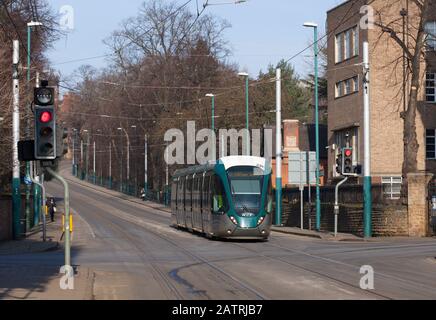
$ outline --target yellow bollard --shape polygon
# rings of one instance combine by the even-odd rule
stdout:
[[[44,208],[45,212],[45,215],[48,216],[48,208],[47,204]]]

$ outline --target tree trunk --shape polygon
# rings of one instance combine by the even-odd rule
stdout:
[[[408,108],[404,115],[404,131],[403,135],[404,149],[403,174],[403,183],[401,193],[403,202],[407,202],[408,192],[408,187],[407,174],[416,172],[418,169],[417,155],[420,147],[417,139],[416,126],[416,119],[418,103],[418,95],[421,86],[420,82],[421,68],[421,60],[424,49],[425,32],[424,28],[426,19],[426,11],[428,8],[428,1],[424,1],[424,2],[421,14],[421,19],[416,40],[415,50],[411,64],[411,88],[409,98]]]

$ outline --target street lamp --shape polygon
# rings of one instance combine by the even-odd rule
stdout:
[[[134,159],[133,161],[135,169],[134,171],[135,173],[135,179],[134,177],[135,185],[134,189],[135,195],[136,196],[138,196],[138,188],[137,171],[136,153],[135,151],[133,154]],[[131,128],[135,130],[135,140],[134,145],[137,146],[138,137],[137,136],[137,127],[136,125],[132,125]]]
[[[72,149],[73,153],[72,158],[72,166],[73,166],[72,170],[73,176],[76,176],[76,168],[75,151],[75,141],[77,130],[78,129],[72,128],[73,133],[72,142]]]
[[[120,128],[116,129],[119,131],[123,131],[126,135],[127,139],[127,168],[126,177],[127,183],[129,183],[130,177],[130,139],[128,133],[125,129],[120,127]]]
[[[320,154],[319,131],[319,102],[318,69],[318,24],[311,22],[307,22],[302,26],[314,29],[314,64],[315,72],[314,76],[315,88],[315,115],[316,137],[316,193],[316,230],[320,232],[321,226],[321,212],[320,189]]]
[[[214,138],[213,145],[213,149],[212,160],[215,161],[216,159],[216,144],[215,125],[215,95],[211,93],[207,94],[206,93],[206,97],[210,97],[212,102],[211,121],[211,127],[213,134],[213,140]]]
[[[89,169],[89,150],[90,138],[89,131],[85,129],[84,131],[83,129],[83,133],[87,135],[87,138],[85,146],[86,150],[85,161],[85,180],[88,181]]]
[[[40,22],[30,21],[27,25],[27,87],[30,92],[30,82],[31,52],[31,28],[44,25]],[[38,220],[39,215],[40,203],[39,199],[40,197],[40,186],[35,185],[33,189],[34,216],[34,222]],[[27,225],[30,226],[30,198],[31,186],[27,184],[26,189],[26,199],[25,203],[26,221]],[[31,176],[31,171],[30,162],[26,160],[25,168],[27,177]],[[29,138],[30,136],[30,123],[27,119],[26,128],[26,137]],[[27,116],[30,108],[26,108],[25,114]],[[36,180],[39,181],[39,178]],[[30,117],[26,118],[30,119]]]
[[[245,78],[245,82],[246,110],[246,137],[247,149],[246,153],[249,157],[250,153],[250,143],[251,145],[249,130],[249,74],[244,72],[240,72],[239,74],[238,72],[238,76],[243,77]]]

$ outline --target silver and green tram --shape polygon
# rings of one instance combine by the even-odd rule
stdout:
[[[272,210],[273,200],[271,180],[271,170],[264,158],[245,156],[233,156],[223,158],[205,165],[193,167],[177,171],[172,178],[171,203],[172,211],[171,222],[173,226],[195,232],[201,233],[210,238],[233,239],[267,239],[270,234],[272,222]]]

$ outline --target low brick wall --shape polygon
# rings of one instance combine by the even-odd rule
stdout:
[[[408,216],[407,207],[403,206],[390,206],[382,207],[378,206],[373,208],[372,227],[374,236],[408,236]],[[341,205],[338,220],[338,232],[354,234],[359,236],[363,236],[363,207],[355,205]],[[285,226],[292,227],[300,227],[300,204],[295,205],[285,204],[284,211],[285,211],[284,220]],[[334,231],[334,207],[330,204],[323,204],[321,211],[321,229],[324,231]],[[305,206],[304,221],[304,228],[309,229],[309,223],[308,206]],[[313,205],[311,216],[311,228],[315,230],[316,213]]]
[[[10,194],[5,195],[0,194],[0,241],[5,241],[13,239],[13,227],[12,206],[12,198]],[[25,194],[22,194],[21,201],[21,217],[20,221],[22,230],[23,232],[25,229]],[[31,217],[33,217],[34,212],[32,204],[30,210]],[[33,204],[33,196],[31,194],[30,200]]]
[[[11,240],[13,236],[12,231],[12,203],[11,198],[10,196],[0,195],[0,241],[4,241]]]
[[[373,189],[373,197],[374,201],[372,222],[373,232],[373,236],[408,236],[408,213],[407,206],[385,200],[381,195],[382,191],[381,187],[375,186]],[[351,186],[345,186],[342,190],[340,197],[340,212],[338,220],[338,232],[343,233],[351,233],[359,236],[363,236],[363,206],[361,200],[361,187]],[[284,196],[283,213],[283,222],[285,226],[292,227],[300,227],[301,223],[300,195],[299,190],[295,189],[285,190]],[[321,208],[321,231],[334,231],[334,198],[331,187],[324,187],[321,192],[322,205]],[[309,229],[309,216],[308,193],[306,189],[304,196],[305,201],[304,212],[304,228]],[[312,197],[311,228],[315,229],[316,216],[315,209],[315,189],[312,189]]]

